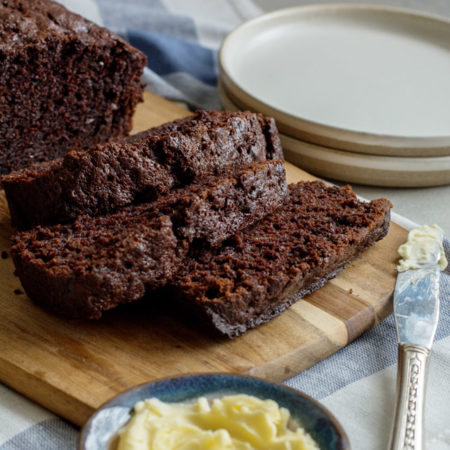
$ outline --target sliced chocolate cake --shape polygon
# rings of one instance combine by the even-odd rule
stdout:
[[[176,187],[185,186],[209,173],[218,174],[226,167],[267,160],[284,159],[274,120],[257,114],[246,112],[235,113],[211,111],[199,111],[193,116],[166,124],[113,143],[97,145],[85,151],[79,150],[70,151],[64,158],[34,166],[28,169],[14,172],[2,178],[13,224],[22,230],[33,226],[69,222],[80,214],[97,215],[110,213],[124,206],[152,200]]]
[[[45,307],[58,313],[73,318],[78,317],[99,318],[103,312],[123,303],[134,301],[142,297],[147,289],[153,289],[163,286],[179,269],[189,248],[216,246],[242,228],[260,219],[282,204],[287,194],[284,166],[280,160],[262,162],[227,170],[218,176],[210,175],[186,188],[179,189],[150,203],[124,208],[114,214],[99,217],[79,216],[73,224],[46,227],[40,226],[14,235],[11,253],[19,277],[29,297]]]
[[[188,254],[176,277],[170,281],[166,299],[175,298],[182,311],[193,311],[222,334],[232,338],[275,317],[299,299],[323,286],[327,280],[334,277],[350,260],[383,237],[388,231],[391,203],[384,198],[366,203],[358,200],[350,187],[329,187],[320,182],[306,182],[291,185],[285,204],[259,222],[239,232],[217,249],[195,249]]]

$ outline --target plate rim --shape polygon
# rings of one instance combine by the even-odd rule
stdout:
[[[382,167],[369,167],[362,165],[340,163],[344,167],[350,168],[353,173],[347,175],[347,179],[337,176],[328,171],[314,167],[302,161],[289,159],[293,164],[298,165],[303,169],[318,176],[351,183],[375,186],[397,188],[416,188],[448,185],[450,180],[450,156],[411,157],[388,156],[372,155],[350,152],[340,149],[331,148],[300,140],[280,133],[283,151],[305,158],[306,156],[292,148],[302,144],[313,152],[318,151],[336,158],[351,158],[357,161],[371,161],[382,165]],[[413,170],[403,170],[405,163],[416,164],[421,168],[426,167],[428,162],[436,166],[434,170],[425,171]],[[225,92],[221,92],[221,101],[224,107],[236,111],[241,110],[226,96]],[[387,175],[398,175],[402,175],[393,182],[386,182]],[[368,172],[375,175],[376,181],[367,176]],[[447,163],[447,169],[442,169],[441,162]],[[330,158],[324,158],[324,162],[331,163]],[[420,179],[423,174],[432,178]],[[392,162],[397,165],[393,170]],[[360,174],[354,173],[359,170]],[[384,173],[384,178],[380,175]]]
[[[411,137],[398,135],[380,134],[342,128],[309,120],[287,112],[260,99],[251,94],[231,75],[225,62],[230,44],[244,30],[265,22],[271,22],[278,18],[294,14],[306,14],[311,12],[326,13],[334,11],[359,11],[367,12],[374,11],[404,17],[411,17],[417,20],[436,22],[450,29],[450,20],[437,15],[401,8],[377,5],[364,5],[344,3],[340,4],[327,4],[299,6],[277,10],[257,17],[242,24],[229,33],[222,43],[218,55],[219,80],[228,92],[248,107],[258,110],[264,114],[273,116],[283,130],[290,130],[290,135],[319,144],[359,153],[380,154],[401,156],[407,152],[412,156],[427,153],[434,156],[445,156],[450,155],[450,134],[445,136],[425,136]]]

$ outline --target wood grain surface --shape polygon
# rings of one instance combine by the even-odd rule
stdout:
[[[405,239],[406,231],[393,223],[387,237],[352,262],[341,274],[318,291],[295,304],[279,317],[235,340],[231,340],[209,335],[152,305],[151,299],[112,311],[99,321],[67,321],[47,313],[33,304],[23,292],[19,279],[14,276],[14,268],[9,254],[11,229],[6,200],[0,191],[0,251],[6,252],[0,260],[0,308],[0,380],[6,384],[77,425],[82,425],[98,406],[116,394],[135,385],[163,377],[187,373],[210,372],[246,373],[277,381],[290,377],[332,354],[375,325],[391,312],[391,299],[395,282],[396,249]],[[147,92],[144,104],[140,105],[136,114],[134,131],[139,131],[169,120],[186,115],[188,111]],[[312,176],[288,163],[286,163],[288,182],[311,179]]]

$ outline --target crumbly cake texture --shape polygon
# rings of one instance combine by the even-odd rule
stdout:
[[[19,277],[29,297],[54,312],[73,318],[99,318],[103,312],[118,305],[142,298],[146,290],[159,288],[175,275],[190,248],[216,246],[242,228],[257,221],[282,204],[287,194],[284,166],[280,159],[252,164],[239,168],[230,169],[218,176],[205,176],[201,182],[159,198],[154,202],[126,207],[111,215],[97,217],[79,216],[73,224],[44,227],[40,226],[14,235],[11,253]]]
[[[17,273],[28,296],[42,306],[58,314],[71,318],[99,318],[102,312],[120,304],[140,299],[146,291],[146,279],[152,279],[154,286],[158,286],[173,274],[179,263],[182,250],[178,248],[178,241],[173,232],[173,225],[168,215],[129,224],[125,228],[119,225],[116,217],[106,217],[90,220],[87,216],[84,224],[77,220],[71,228],[59,225],[48,228],[39,226],[20,236],[13,236],[13,246],[11,250]]]
[[[209,173],[218,174],[226,167],[267,160],[284,159],[277,130],[273,119],[249,112],[237,112],[199,111],[193,116],[168,123],[119,141],[94,146],[87,150],[72,150],[64,158],[36,165],[28,169],[13,172],[1,178],[8,203],[13,224],[20,229],[26,229],[34,226],[70,222],[81,214],[93,215],[108,214],[124,206],[152,200],[174,188],[185,186]]]
[[[146,64],[145,55],[111,32],[69,11],[61,5],[50,0],[2,0],[0,4],[0,175],[36,162],[50,160],[60,157],[72,148],[86,148],[96,143],[104,142],[113,137],[127,135],[131,128],[131,118],[137,103],[142,100],[143,87],[139,79]]]
[[[193,311],[216,330],[230,338],[237,336],[277,316],[296,301],[318,289],[337,274],[351,259],[383,237],[388,231],[391,203],[384,198],[366,203],[358,200],[350,187],[329,187],[319,181],[290,185],[289,195],[284,205],[258,223],[239,232],[217,249],[199,249],[190,252],[177,275],[170,283],[166,298],[175,298],[181,311]]]

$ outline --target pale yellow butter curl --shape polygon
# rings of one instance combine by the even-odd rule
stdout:
[[[135,405],[133,417],[120,435],[118,450],[196,450],[200,449],[211,450],[243,450],[262,449],[285,450],[318,450],[318,446],[301,427],[292,431],[288,426],[290,415],[287,409],[279,407],[275,401],[260,399],[252,396],[240,394],[214,399],[211,403],[203,396],[194,403],[165,403],[155,398],[139,402]]]
[[[426,225],[412,230],[408,234],[407,242],[402,245],[398,248],[398,252],[402,259],[398,262],[397,271],[402,272],[411,269],[416,269],[431,263],[433,253],[436,248],[440,248],[440,257],[438,263],[441,270],[444,270],[448,264],[442,243],[443,239],[443,230],[437,225]]]

